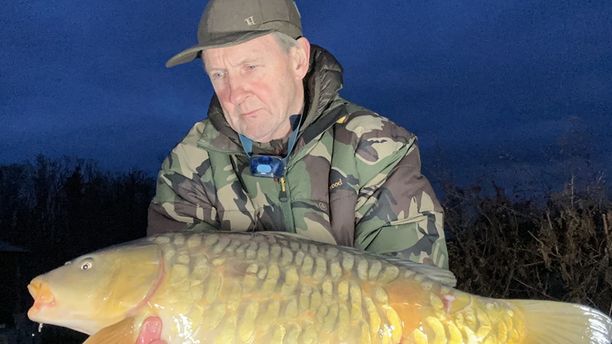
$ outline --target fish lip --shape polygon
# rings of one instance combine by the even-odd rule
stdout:
[[[30,294],[34,300],[34,304],[30,308],[27,313],[28,317],[33,320],[46,308],[51,308],[55,306],[56,302],[55,296],[51,290],[48,284],[43,279],[36,278],[30,282],[27,287]]]

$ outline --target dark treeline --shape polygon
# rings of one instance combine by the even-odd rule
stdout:
[[[544,201],[509,195],[500,187],[493,185],[494,193],[484,193],[481,186],[459,187],[451,183],[446,184],[443,191],[451,269],[457,276],[459,288],[479,295],[508,298],[526,298],[568,301],[590,305],[608,314],[612,314],[612,270],[610,258],[612,251],[612,203],[604,180],[600,179],[579,187],[571,182],[546,196]],[[28,336],[37,327],[23,317],[32,302],[26,290],[27,282],[35,275],[47,271],[80,254],[145,235],[147,206],[154,193],[154,177],[139,171],[116,173],[103,172],[94,162],[68,158],[53,160],[40,155],[34,162],[0,166],[0,240],[25,251],[1,252],[4,277],[0,294],[0,323],[16,326]],[[48,326],[36,340],[48,343],[82,342],[83,336]]]
[[[132,171],[122,174],[115,174],[101,171],[94,162],[68,158],[52,160],[39,155],[33,164],[19,164],[0,166],[0,239],[25,248],[32,252],[45,251],[49,260],[55,260],[56,256],[62,259],[69,254],[76,254],[116,242],[143,236],[146,223],[146,210],[154,191],[154,178],[140,171]],[[50,250],[58,248],[62,251]]]
[[[573,177],[558,190],[550,193],[545,200],[536,200],[506,194],[505,190],[493,184],[494,194],[485,196],[480,186],[461,188],[450,184],[445,186],[445,230],[449,238],[450,269],[457,275],[458,288],[481,295],[502,298],[542,299],[580,303],[596,308],[612,316],[612,204],[604,178],[593,179],[588,184],[577,183]]]

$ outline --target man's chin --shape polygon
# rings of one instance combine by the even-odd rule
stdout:
[[[251,140],[251,141],[261,143],[267,143],[271,141],[273,139],[269,138],[272,136],[267,133],[263,133],[253,132],[247,130],[242,133],[243,136],[245,136]]]

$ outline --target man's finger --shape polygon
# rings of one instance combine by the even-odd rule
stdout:
[[[162,327],[162,322],[160,318],[156,316],[152,316],[145,319],[141,328],[141,331],[137,340],[135,344],[139,344],[164,343],[160,339]]]

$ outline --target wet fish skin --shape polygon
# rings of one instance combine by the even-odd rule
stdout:
[[[486,343],[609,343],[612,324],[605,315],[583,306],[543,301],[499,300],[475,296],[452,288],[452,275],[435,268],[372,255],[352,249],[307,241],[281,234],[265,233],[260,234],[216,232],[212,233],[171,233],[143,239],[79,257],[70,264],[36,278],[30,284],[31,292],[37,301],[28,314],[32,320],[65,326],[93,335],[86,343],[134,343],[143,320],[152,315],[159,316],[164,324],[162,338],[171,343]],[[88,261],[92,265],[85,270],[81,269]],[[77,308],[69,312],[61,307]],[[585,320],[591,321],[591,326],[584,326]],[[131,279],[137,273],[137,282]],[[564,323],[569,330],[563,332]]]

